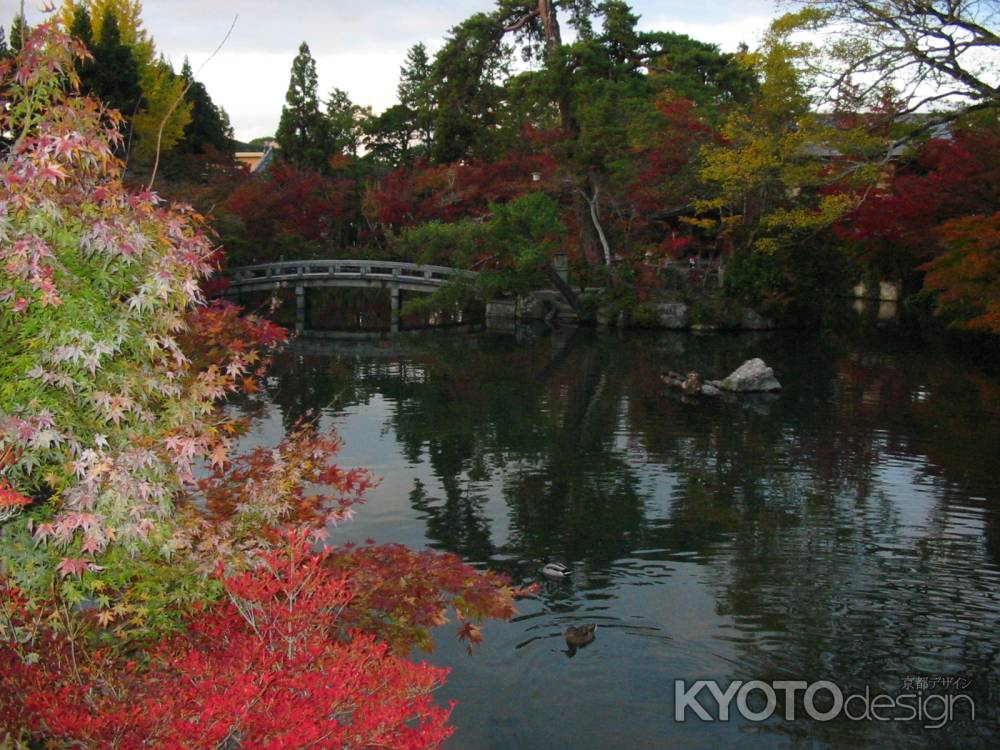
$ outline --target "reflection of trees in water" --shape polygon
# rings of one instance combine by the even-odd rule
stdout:
[[[520,343],[494,337],[434,339],[400,358],[301,361],[279,370],[272,394],[287,416],[338,397],[342,405],[365,402],[377,393],[392,405],[391,426],[409,460],[427,459],[444,492],[439,499],[417,484],[410,498],[436,545],[481,562],[501,552],[522,559],[541,557],[584,561],[590,587],[600,586],[613,560],[641,548],[702,561],[717,593],[717,611],[733,623],[723,634],[737,648],[739,676],[767,679],[835,677],[852,686],[868,683],[895,691],[902,675],[983,670],[996,676],[1000,640],[989,624],[996,618],[1000,528],[995,467],[1000,436],[998,382],[957,361],[892,341],[845,341],[838,338],[641,336],[618,342],[613,335],[579,334]],[[722,376],[752,355],[774,364],[787,389],[774,401],[684,403],[662,387],[659,371],[696,369],[710,376]],[[486,510],[486,483],[498,483],[510,517],[509,541],[498,550]],[[669,486],[666,511],[649,517],[649,466],[658,466]],[[911,480],[926,497],[900,496]]]
[[[454,477],[443,481],[445,498],[437,498],[429,495],[424,485],[418,478],[409,496],[410,504],[427,524],[428,537],[435,540],[435,547],[456,553],[468,560],[486,560],[495,553],[489,520],[483,512],[482,507],[486,500],[485,496],[474,492],[469,483],[461,484]]]
[[[600,554],[614,528],[634,526],[638,504],[627,468],[610,449],[615,416],[614,399],[600,399],[606,378],[594,349],[567,342],[544,341],[520,351],[503,347],[472,352],[455,367],[454,352],[434,352],[421,398],[399,404],[393,419],[397,436],[410,455],[426,455],[447,496],[439,505],[422,504],[419,509],[428,520],[429,534],[438,541],[463,538],[463,531],[452,526],[469,520],[478,530],[489,526],[479,511],[483,498],[467,487],[499,475],[510,510],[511,538],[503,551],[484,544],[476,548],[478,561],[502,551],[527,558],[557,555],[575,559]]]
[[[287,431],[297,421],[308,414],[346,404],[367,403],[375,391],[364,386],[356,376],[355,368],[349,363],[320,356],[298,354],[291,350],[276,357],[266,382],[266,390],[272,401],[281,411],[283,423]]]
[[[968,524],[983,519],[986,547],[995,566],[995,504],[978,518],[970,494],[997,492],[980,440],[995,449],[995,423],[985,430],[976,422],[992,410],[990,394],[969,389],[975,379],[925,355],[882,356],[855,352],[800,353],[811,366],[804,382],[786,365],[782,376],[797,387],[770,406],[766,417],[730,404],[689,405],[668,401],[660,407],[648,398],[631,400],[630,425],[643,435],[645,450],[679,479],[671,507],[671,524],[702,530],[701,543],[710,542],[712,529],[731,540],[723,559],[708,568],[718,592],[717,611],[732,618],[731,638],[741,656],[735,677],[768,679],[833,677],[846,687],[899,690],[902,677],[923,673],[996,675],[1000,644],[988,624],[997,614],[996,569],[984,568],[982,541]],[[915,497],[890,497],[888,492],[901,491],[919,466],[932,499],[929,516],[905,523],[902,514]],[[845,726],[816,726],[816,735],[845,741]],[[861,724],[848,729],[860,737],[879,729]],[[880,490],[886,472],[904,483]],[[953,444],[959,435],[972,441],[964,452]]]
[[[604,566],[630,547],[629,536],[635,534],[642,522],[642,501],[638,489],[639,481],[624,452],[615,446],[620,410],[619,373],[607,359],[605,350],[592,346],[578,346],[568,341],[558,369],[544,368],[540,385],[544,398],[544,409],[550,416],[544,447],[529,462],[508,474],[503,491],[510,507],[513,545],[529,557],[583,559],[595,567]]]

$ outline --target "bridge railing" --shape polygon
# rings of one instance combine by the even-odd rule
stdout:
[[[233,286],[271,282],[333,278],[373,279],[391,281],[423,282],[432,285],[442,285],[456,278],[473,279],[477,276],[475,272],[440,266],[391,261],[335,259],[331,260],[285,261],[226,269],[223,273]]]

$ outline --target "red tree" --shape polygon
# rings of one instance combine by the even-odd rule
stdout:
[[[445,725],[451,710],[433,705],[430,692],[442,682],[448,670],[405,660],[372,634],[349,630],[343,620],[356,598],[350,576],[332,572],[327,563],[330,551],[313,552],[309,530],[295,530],[282,533],[280,547],[259,556],[253,569],[224,578],[225,599],[193,617],[184,633],[163,640],[148,650],[148,665],[115,658],[111,652],[77,652],[71,638],[40,621],[18,590],[5,584],[0,624],[13,635],[0,650],[0,728],[15,736],[44,738],[49,746],[119,748],[216,748],[230,742],[246,748],[394,748],[402,750],[437,747],[452,731]]]

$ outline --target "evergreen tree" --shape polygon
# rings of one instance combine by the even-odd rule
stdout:
[[[70,34],[80,40],[93,55],[95,46],[93,39],[92,24],[92,18],[86,3],[79,3],[74,6],[72,20],[70,27]],[[85,94],[92,94],[100,98],[100,94],[97,90],[95,59],[81,60],[77,59],[75,64],[80,80],[80,91]]]
[[[396,104],[377,116],[366,119],[363,124],[367,154],[372,161],[392,167],[398,166],[408,161],[411,154],[411,142],[413,138],[415,125],[412,111],[403,104]]]
[[[88,50],[93,50],[94,46],[92,26],[92,18],[87,5],[84,3],[80,3],[73,6],[72,20],[69,28],[70,34],[80,40]]]
[[[397,88],[399,103],[411,113],[412,127],[425,149],[429,149],[432,141],[433,103],[431,80],[431,65],[424,43],[418,43],[408,50],[406,60],[400,71],[400,78]],[[401,120],[397,112],[390,120],[397,123]]]
[[[230,126],[224,112],[213,102],[204,85],[195,80],[189,61],[185,58],[180,75],[188,86],[184,99],[191,104],[191,119],[185,128],[183,137],[176,147],[179,152],[191,154],[204,154],[213,150],[220,154],[228,154],[232,136]]]
[[[7,44],[5,29],[0,25],[0,60],[7,59],[12,56],[11,52]]]
[[[284,157],[297,165],[323,170],[328,166],[329,145],[328,124],[320,110],[317,92],[318,82],[315,63],[307,44],[303,41],[293,62],[289,85],[276,136]]]
[[[360,106],[353,103],[347,92],[338,88],[334,88],[327,103],[327,120],[329,143],[332,153],[343,153],[356,156],[360,139],[360,121],[364,111]]]
[[[117,18],[109,9],[102,20],[100,37],[93,48],[93,76],[92,93],[106,105],[119,110],[127,120],[134,116],[142,102],[142,92],[138,67],[129,47],[122,43]]]
[[[492,138],[504,96],[502,85],[509,68],[509,48],[499,43],[505,32],[504,19],[497,14],[477,13],[453,28],[440,51],[436,54],[431,75],[435,105],[433,122],[434,140],[431,153],[435,162],[446,163],[469,157],[490,158],[495,155],[495,144]]]
[[[425,45],[419,42],[408,50],[404,65],[400,69],[400,80],[397,87],[397,92],[400,103],[415,109],[421,96],[421,91],[430,75],[431,68]]]
[[[178,103],[186,83],[156,51],[153,41],[141,24],[141,0],[64,0],[58,16],[64,25],[88,44],[93,54],[94,80],[88,81],[85,73],[81,75],[84,90],[119,109],[128,119],[126,137],[129,147],[129,161],[131,165],[152,163],[158,144],[161,153],[166,153],[180,140],[190,119],[191,102],[185,99]],[[84,20],[78,16],[82,7],[91,18],[90,41],[85,37]],[[113,18],[113,28],[105,29],[105,22]],[[135,96],[135,81],[137,76],[139,94]]]
[[[9,44],[11,56],[16,55],[21,49],[28,32],[28,28],[23,17],[19,12],[13,19],[10,30],[10,39]]]

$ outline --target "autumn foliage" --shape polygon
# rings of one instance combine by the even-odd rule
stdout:
[[[926,272],[925,287],[936,295],[937,304],[941,313],[957,321],[967,329],[1000,334],[1000,211],[992,214],[974,214],[951,219],[942,224],[936,233],[942,252],[922,267]]]
[[[285,162],[280,162],[269,169],[266,175],[244,180],[223,202],[220,210],[237,219],[240,224],[227,232],[229,262],[234,265],[273,261],[286,251],[298,257],[339,244],[346,238],[347,225],[358,213],[357,185],[351,180],[324,175],[306,168],[300,169]]]
[[[277,446],[240,453],[237,442],[248,426],[221,408],[225,398],[253,398],[270,356],[287,338],[284,330],[227,304],[207,304],[202,287],[218,258],[200,215],[122,185],[123,166],[114,156],[120,117],[87,98],[67,94],[76,81],[72,59],[83,51],[50,24],[35,28],[15,63],[0,67],[5,100],[0,131],[11,135],[0,161],[4,200],[0,206],[0,674],[0,745],[58,747],[381,747],[413,749],[438,746],[448,734],[448,710],[430,700],[445,671],[405,659],[411,646],[430,646],[430,631],[455,611],[462,639],[478,641],[477,620],[511,616],[514,593],[499,576],[479,574],[455,557],[391,546],[325,546],[325,529],[344,522],[374,480],[368,472],[336,465],[339,438],[303,421]]]
[[[995,213],[1000,195],[1000,137],[995,126],[971,125],[955,128],[950,137],[933,139],[924,144],[911,161],[900,165],[891,177],[836,228],[840,236],[858,241],[867,260],[880,270],[897,277],[924,271],[923,287],[933,298],[937,311],[955,326],[1000,334],[1000,319],[996,308],[1000,282],[997,265],[1000,260],[1000,246],[997,242]]]
[[[554,136],[529,129],[524,133],[525,145],[509,151],[493,161],[470,160],[451,164],[431,164],[425,161],[398,167],[382,178],[378,184],[368,191],[364,208],[368,218],[382,233],[391,233],[431,221],[449,222],[488,215],[490,204],[506,202],[538,188],[536,182],[551,180],[557,164],[547,148]]]
[[[445,724],[450,710],[432,705],[430,693],[445,677],[445,669],[407,662],[371,633],[352,632],[344,624],[344,614],[354,607],[355,593],[349,575],[332,573],[326,564],[330,549],[314,553],[310,536],[302,530],[285,532],[276,548],[256,559],[253,569],[224,578],[225,598],[193,616],[184,632],[151,645],[146,654],[148,665],[114,659],[112,652],[76,653],[71,639],[35,616],[21,592],[7,587],[0,625],[8,644],[0,653],[0,727],[16,736],[45,737],[49,742],[105,748],[176,747],[215,748],[230,742],[246,748],[420,748],[435,747],[451,733]]]

